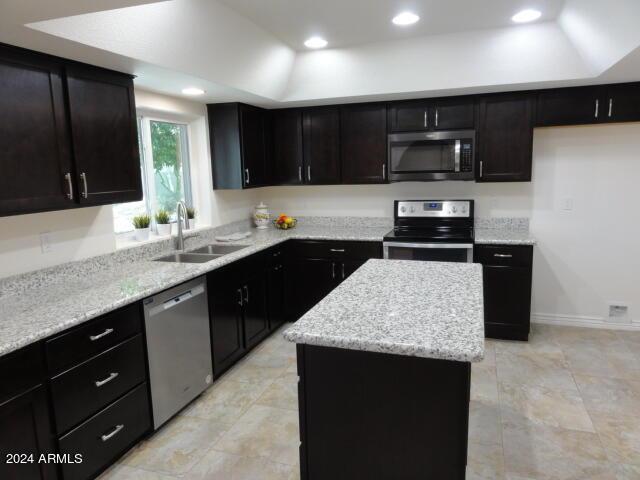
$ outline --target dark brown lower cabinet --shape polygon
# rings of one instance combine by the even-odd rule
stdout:
[[[485,337],[514,340],[528,340],[530,322],[533,246],[493,245],[477,245],[474,252],[475,262],[483,264],[485,332]]]
[[[260,342],[268,333],[268,322],[266,302],[266,296],[267,292],[266,285],[266,272],[263,270],[258,270],[246,280],[243,286],[244,299],[243,302],[245,345],[246,349],[250,349]]]
[[[466,467],[471,365],[467,363],[298,344],[297,353],[299,382],[300,452],[301,480],[329,479],[336,480],[369,479],[396,479],[400,480],[431,479],[464,480]]]
[[[288,320],[286,308],[288,299],[287,299],[285,286],[288,273],[288,267],[287,250],[286,245],[279,246],[268,253],[267,290],[267,303],[269,327],[269,331],[274,331]]]

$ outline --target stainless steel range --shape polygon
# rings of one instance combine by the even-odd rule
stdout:
[[[474,200],[419,200],[401,201],[395,200],[394,205],[394,229],[383,238],[384,258],[429,261],[473,262],[474,222]]]

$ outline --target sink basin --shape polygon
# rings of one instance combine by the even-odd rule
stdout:
[[[204,263],[220,257],[223,254],[213,254],[191,253],[175,253],[170,255],[164,256],[157,259],[155,261],[169,262],[180,263]]]
[[[247,246],[241,245],[222,245],[217,244],[213,245],[208,245],[191,251],[191,253],[199,254],[218,255],[216,256],[225,255],[248,247]]]

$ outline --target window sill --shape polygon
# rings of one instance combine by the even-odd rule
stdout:
[[[120,233],[115,235],[116,239],[116,250],[126,249],[159,242],[171,239],[172,238],[176,238],[176,233],[172,232],[172,234],[160,236],[153,232],[150,233],[148,240],[142,241],[135,240],[135,232],[131,231],[132,232]],[[198,225],[197,227],[184,231],[187,234],[209,229],[211,227],[207,225]]]

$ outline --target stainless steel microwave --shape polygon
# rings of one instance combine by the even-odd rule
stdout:
[[[475,130],[459,130],[455,131],[417,132],[392,134],[388,135],[388,148],[389,178],[390,182],[413,181],[462,180],[474,180],[474,160]]]

